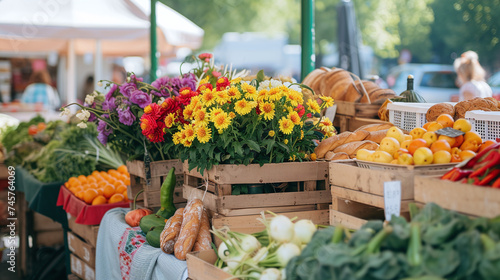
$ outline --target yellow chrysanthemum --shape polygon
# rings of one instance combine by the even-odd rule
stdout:
[[[241,82],[242,78],[240,77],[233,79],[230,81],[232,85],[233,84],[237,84]]]
[[[216,97],[215,92],[216,94],[216,90],[208,90],[208,89],[204,91],[201,97],[202,100],[206,107],[207,106],[211,106],[215,101]]]
[[[219,105],[223,105],[227,103],[229,100],[228,91],[226,90],[222,90],[220,91],[216,91],[215,95],[216,97],[216,101]]]
[[[194,114],[193,106],[189,105],[185,107],[183,111],[183,115],[184,119],[189,120],[187,119],[192,119]]]
[[[241,115],[245,115],[251,112],[251,110],[255,107],[256,103],[255,101],[249,101],[245,99],[244,99],[237,101],[235,104],[235,112]]]
[[[191,97],[190,103],[189,105],[193,106],[193,108],[197,107],[197,106],[201,104],[199,104],[200,102],[200,96],[198,95]]]
[[[184,146],[187,147],[191,147],[192,143],[192,141],[186,139],[183,143]]]
[[[173,113],[168,114],[165,118],[165,124],[167,128],[171,128],[173,126],[175,119],[175,114]]]
[[[316,101],[312,99],[309,99],[306,104],[308,105],[310,110],[317,113],[320,113],[320,107]]]
[[[267,97],[270,101],[274,101],[279,100],[282,96],[281,97],[281,92],[280,88],[271,88],[267,93]]]
[[[270,130],[268,134],[270,137],[274,137],[275,135],[275,131],[274,130]]]
[[[213,120],[213,118],[219,114],[224,112],[224,110],[220,108],[213,108],[210,113],[210,119]]]
[[[319,123],[319,127],[328,127],[333,125],[331,121],[330,121],[328,117],[323,117],[320,121]]]
[[[288,99],[290,103],[293,107],[297,107],[298,105],[303,103],[303,97],[302,93],[299,92],[291,89],[289,89],[287,93]]]
[[[280,131],[284,133],[285,134],[291,134],[295,125],[294,124],[291,120],[285,117],[282,117],[280,121],[279,119],[279,127]]]
[[[172,137],[173,143],[176,145],[180,144],[180,138],[181,132],[179,132],[175,133]]]
[[[212,133],[211,129],[206,126],[200,126],[196,128],[196,136],[199,142],[202,143],[206,143],[211,139],[211,135]]]
[[[190,141],[192,142],[196,136],[195,133],[194,129],[192,124],[185,124],[184,127],[184,133],[186,137],[185,140]]]
[[[234,112],[230,112],[229,115],[230,118],[232,119],[236,117],[236,114]]]
[[[203,79],[199,81],[198,85],[200,85],[204,84],[209,83],[209,77],[207,77],[203,78]]]
[[[263,89],[259,91],[257,99],[259,102],[263,102],[266,99],[268,91],[267,89]]]
[[[259,108],[261,111],[261,113],[266,120],[271,120],[274,118],[275,114],[275,104],[273,103],[265,102],[261,104],[260,104]]]
[[[246,83],[242,83],[241,86],[243,91],[246,92],[246,96],[244,97],[250,98],[254,100],[258,99],[257,98],[257,91],[255,87]]]
[[[296,159],[296,155],[293,155],[289,157],[289,161],[295,161]]]
[[[292,109],[293,110],[289,113],[288,118],[296,125],[302,125],[301,119],[297,112]]]
[[[332,98],[328,96],[320,96],[320,98],[323,102],[322,106],[324,107],[329,107],[333,106],[334,102],[333,98]],[[323,105],[324,103],[324,106]]]
[[[205,125],[209,123],[208,115],[205,109],[200,109],[194,113],[194,116],[195,124],[200,125]]]
[[[283,143],[286,145],[287,143],[288,145],[289,140],[288,139],[284,139]]]
[[[239,91],[237,87],[233,86],[228,89],[228,95],[231,100],[236,100],[241,99],[241,92]]]
[[[216,128],[219,130],[223,130],[227,128],[231,123],[231,120],[227,114],[228,113],[222,112],[212,117],[212,121],[214,124],[215,128]]]

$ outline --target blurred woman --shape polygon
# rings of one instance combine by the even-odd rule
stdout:
[[[45,70],[39,70],[32,74],[29,81],[29,86],[25,90],[21,99],[22,102],[27,103],[42,103],[46,109],[54,110],[60,106],[60,99],[56,89],[51,86],[51,79],[49,73]]]
[[[492,90],[489,85],[485,82],[485,78],[486,72],[479,63],[477,53],[472,51],[467,51],[461,55],[461,57],[457,58],[454,63],[454,66],[458,76],[459,81],[461,84],[459,94],[459,101],[469,100],[478,97],[492,97]]]

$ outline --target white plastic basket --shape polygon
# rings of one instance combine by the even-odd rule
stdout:
[[[387,104],[387,108],[389,111],[389,121],[396,126],[404,130],[409,131],[417,127],[422,127],[426,122],[426,114],[429,108],[436,104],[434,103],[411,103],[395,102]]]
[[[466,111],[465,118],[470,121],[472,126],[472,130],[478,133],[481,137],[483,141],[488,140],[495,140],[500,137],[500,112],[496,111],[487,111],[476,110],[472,111]]]
[[[421,165],[406,165],[390,164],[356,160],[357,167],[375,170],[389,170],[394,172],[405,173],[410,173],[414,175],[437,176],[442,175],[458,164],[458,163],[437,164]]]

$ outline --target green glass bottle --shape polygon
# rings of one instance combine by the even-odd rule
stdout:
[[[414,79],[413,75],[409,75],[407,79],[407,90],[401,93],[400,95],[403,99],[397,101],[403,102],[418,103],[426,103],[425,99],[415,91],[414,90]]]

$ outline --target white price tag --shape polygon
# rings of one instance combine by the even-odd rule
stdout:
[[[329,120],[333,123],[336,114],[337,104],[332,105],[334,106],[328,107],[325,111],[325,112],[324,116],[329,118]]]
[[[390,221],[392,215],[399,216],[401,207],[401,181],[390,181],[384,183],[384,200],[385,220]]]

